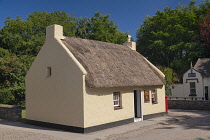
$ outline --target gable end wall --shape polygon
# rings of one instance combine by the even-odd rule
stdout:
[[[68,125],[78,127],[84,127],[83,99],[83,91],[84,73],[78,65],[66,50],[65,46],[64,46],[60,40],[52,39],[46,42],[37,56],[30,69],[26,77],[26,118],[30,120],[59,124],[64,125]],[[47,67],[51,67],[52,71],[52,75],[49,77],[47,77]]]

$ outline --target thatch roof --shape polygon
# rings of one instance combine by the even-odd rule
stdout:
[[[88,74],[87,74],[85,79],[86,81],[86,85],[91,88],[110,87],[124,87],[145,86],[162,85],[165,83],[163,77],[155,70],[146,61],[142,56],[142,55],[126,46],[109,43],[98,41],[84,39],[71,37],[66,37],[62,41],[86,70]]]
[[[202,73],[200,74],[204,77],[209,77],[210,75],[210,58],[199,58],[196,63],[194,67],[194,69],[198,71],[200,73]]]

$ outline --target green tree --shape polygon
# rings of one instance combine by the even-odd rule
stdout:
[[[175,71],[180,77],[189,67],[191,61],[195,61],[198,57],[202,56],[203,51],[200,46],[200,42],[195,39],[199,37],[199,27],[197,23],[200,17],[199,12],[199,8],[196,6],[194,1],[191,1],[188,6],[180,6],[173,9],[166,7],[163,12],[157,11],[155,16],[150,17],[146,17],[145,21],[140,27],[137,32],[137,51],[138,51],[150,60],[153,64],[171,68],[175,70]]]
[[[22,18],[18,17],[15,19],[7,18],[5,25],[0,31],[0,46],[4,48],[9,50],[17,55],[29,55],[36,56],[44,42],[45,42],[45,31],[47,26],[54,24],[58,24],[64,26],[64,35],[69,36],[75,36],[76,22],[76,18],[62,11],[57,11],[50,13],[43,11],[45,12],[39,12],[35,11],[33,14],[29,14],[27,20],[24,21]]]
[[[171,88],[174,88],[174,84],[175,82],[179,82],[179,77],[178,79],[176,72],[175,74],[174,70],[168,67],[164,67],[159,65],[159,66],[156,67],[163,72],[165,76],[165,80],[166,82],[165,89],[166,91]],[[166,92],[168,95],[172,93],[170,93]]]
[[[11,104],[21,105],[24,104],[25,97],[24,96],[25,89],[24,86],[24,77],[22,74],[24,71],[24,64],[20,61],[18,57],[13,54],[12,55],[9,51],[2,48],[0,48],[0,90],[0,103]]]
[[[119,31],[113,21],[110,21],[108,15],[103,16],[98,11],[92,18],[76,18],[73,16],[62,11],[56,11],[51,13],[45,12],[39,12],[35,11],[33,14],[29,14],[27,19],[23,20],[20,16],[15,19],[8,18],[5,22],[5,26],[0,30],[0,103],[14,104],[19,105],[24,105],[25,97],[25,77],[28,70],[35,57],[38,53],[41,47],[45,41],[45,34],[46,27],[50,25],[57,24],[64,26],[64,36],[78,37],[109,42],[121,44],[126,40],[126,34]]]
[[[112,43],[118,44],[122,44],[125,43],[127,34],[125,33],[120,32],[117,28],[119,27],[113,23],[115,22],[109,20],[111,16],[107,15],[103,15],[99,12],[96,12],[92,18],[79,18],[77,27],[76,36],[79,37],[89,39],[102,41]]]

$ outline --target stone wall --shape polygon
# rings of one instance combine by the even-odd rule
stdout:
[[[4,119],[12,121],[19,121],[21,119],[21,115],[22,111],[21,107],[14,106],[10,105],[0,105],[0,119]]]
[[[210,110],[210,100],[170,100],[168,101],[169,109],[178,109],[193,110]]]

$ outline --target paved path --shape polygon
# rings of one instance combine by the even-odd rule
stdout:
[[[189,140],[193,139],[198,140],[205,140],[210,139],[210,111],[191,111],[171,110],[168,116],[161,117],[143,121],[141,122],[133,123],[125,125],[104,130],[87,134],[81,134],[62,131],[54,129],[50,129],[41,127],[24,124],[20,122],[11,122],[3,120],[0,120],[0,140],[123,140],[127,139],[136,140],[153,140],[159,139],[163,140],[167,139],[174,140],[176,139]]]
[[[186,111],[172,110],[174,111],[169,114],[174,118],[168,120],[164,122],[158,123],[155,125],[151,125],[147,127],[144,129],[139,129],[128,132],[127,133],[110,137],[110,140],[162,140],[210,140],[210,111]]]

